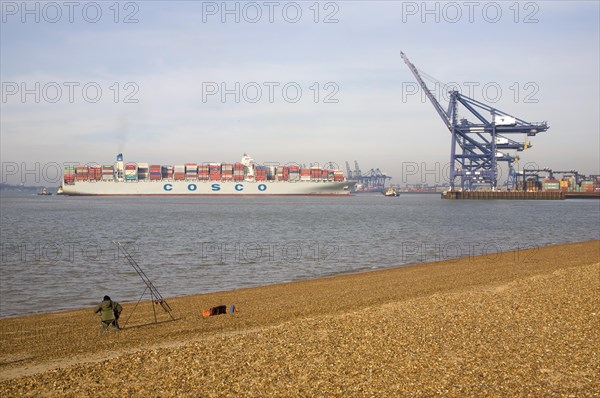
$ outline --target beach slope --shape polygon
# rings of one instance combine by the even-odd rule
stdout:
[[[11,318],[0,319],[0,396],[81,396],[308,397],[555,396],[600,397],[600,240],[479,256],[306,281],[168,299],[177,320],[153,325],[152,303],[144,302],[133,312],[134,303],[125,304],[122,322],[131,315],[124,330],[103,333],[92,308]],[[211,306],[234,303],[240,309],[237,313],[205,318],[200,312]],[[169,320],[158,305],[157,312],[160,321]]]

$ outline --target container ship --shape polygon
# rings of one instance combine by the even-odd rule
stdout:
[[[62,189],[62,194],[67,195],[92,196],[110,196],[219,195],[349,195],[355,183],[346,180],[343,171],[334,169],[327,169],[317,166],[306,168],[294,165],[284,166],[263,166],[256,164],[252,158],[244,153],[240,163],[190,163],[175,165],[162,165],[143,163],[124,163],[122,154],[118,154],[115,164],[111,165],[70,166],[65,168]]]

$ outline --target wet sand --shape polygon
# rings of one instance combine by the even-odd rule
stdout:
[[[26,396],[269,397],[331,397],[532,396],[599,397],[600,389],[600,241],[591,241],[453,260],[255,288],[167,299],[177,320],[170,322],[160,306],[155,307],[161,324],[153,324],[152,303],[144,302],[132,313],[135,303],[125,304],[121,324],[132,314],[124,330],[103,332],[93,308],[0,319],[0,397]],[[202,309],[221,304],[237,304],[239,313],[202,318]]]

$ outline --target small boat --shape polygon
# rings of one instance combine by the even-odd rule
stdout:
[[[62,185],[58,187],[57,191],[57,195],[63,195],[63,189]]]
[[[38,195],[52,195],[52,193],[45,187],[44,187],[38,191],[37,194]]]
[[[390,187],[385,191],[383,192],[384,196],[389,197],[397,197],[401,195],[394,189],[395,188]]]

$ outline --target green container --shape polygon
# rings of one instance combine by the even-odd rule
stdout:
[[[544,182],[543,187],[545,190],[550,189],[560,189],[560,187],[559,183],[545,183]]]

